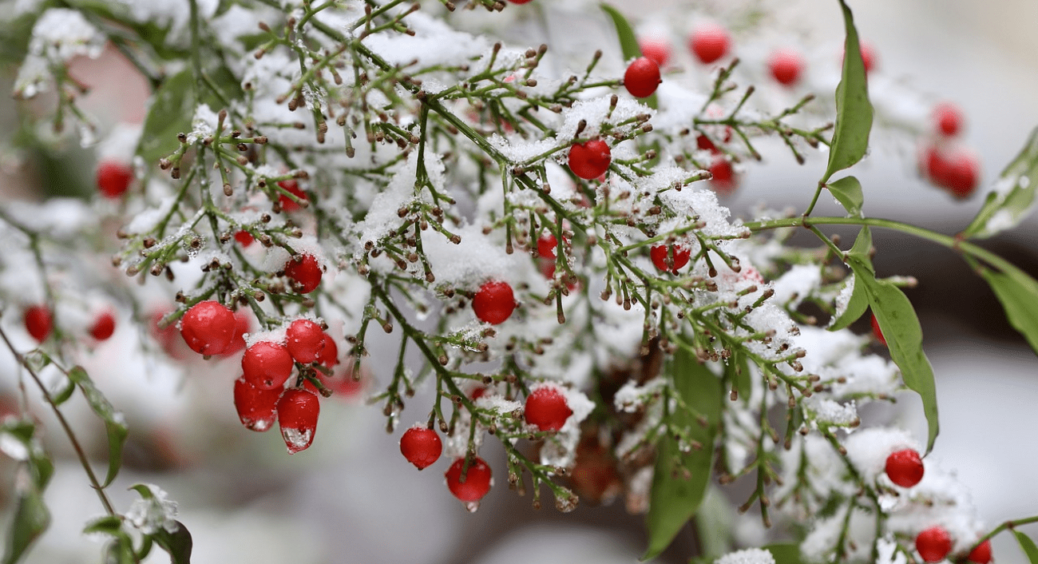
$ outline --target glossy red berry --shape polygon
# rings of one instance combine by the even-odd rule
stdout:
[[[942,527],[938,526],[934,526],[919,533],[915,541],[916,548],[924,562],[933,563],[942,561],[950,552],[952,548],[952,540],[947,531]]]
[[[192,306],[183,317],[180,323],[180,329],[182,337],[189,347],[197,353],[205,355],[213,355],[222,353],[227,349],[231,342],[235,332],[236,322],[234,315],[228,308],[215,301],[203,301]]]
[[[121,197],[128,189],[133,179],[133,171],[128,165],[114,161],[105,161],[99,164],[96,173],[96,180],[100,193],[108,198],[113,199]]]
[[[714,143],[710,138],[705,135],[701,135],[696,136],[697,149],[711,152],[716,154],[720,152],[719,151]]]
[[[23,320],[27,331],[35,340],[41,343],[47,339],[51,332],[53,327],[53,322],[50,310],[45,305],[33,305],[26,309]]]
[[[319,325],[308,319],[297,319],[291,323],[286,332],[287,349],[295,361],[306,364],[316,361],[325,344],[325,334]]]
[[[290,180],[278,181],[277,185],[303,201],[308,201],[307,195],[298,185],[297,180],[291,179]],[[296,211],[301,208],[301,205],[293,200],[285,194],[279,194],[278,203],[282,210],[286,212],[291,212]]]
[[[290,259],[284,266],[285,275],[296,283],[296,289],[301,293],[309,293],[316,289],[320,283],[322,276],[322,269],[316,257],[310,254],[304,254],[301,260]]]
[[[534,426],[543,431],[557,431],[561,429],[573,412],[568,405],[565,397],[559,389],[552,385],[546,385],[534,389],[527,398],[524,409],[524,415],[526,423]]]
[[[509,0],[510,3],[521,5],[521,4],[525,4],[533,0]]]
[[[726,29],[716,24],[700,24],[692,33],[689,42],[689,48],[699,61],[705,64],[710,64],[724,57],[730,48],[730,38]]]
[[[292,388],[284,391],[277,403],[276,407],[279,426],[289,454],[294,454],[310,447],[314,438],[320,409],[318,396],[307,390],[296,388]]]
[[[949,102],[938,104],[934,110],[934,121],[938,132],[943,135],[949,137],[957,135],[960,131],[962,127],[963,119],[962,113],[957,106]]]
[[[483,284],[473,297],[472,306],[475,314],[481,321],[495,325],[499,324],[508,319],[515,309],[515,300],[512,288],[507,282],[499,281],[490,281]]]
[[[435,463],[442,453],[442,443],[437,433],[423,425],[417,424],[406,431],[401,438],[400,449],[404,457],[417,468],[421,470]]]
[[[651,96],[656,90],[661,82],[661,77],[659,65],[653,60],[643,56],[632,61],[625,71],[623,84],[630,94],[638,98],[645,98]]]
[[[978,545],[971,551],[967,557],[967,560],[976,564],[989,564],[992,559],[992,553],[990,540],[986,540]]]
[[[476,457],[469,464],[463,480],[462,471],[465,462],[465,458],[457,458],[446,472],[445,476],[449,490],[458,499],[463,502],[478,502],[488,493],[491,487],[492,474],[491,469],[482,458]]]
[[[798,51],[790,49],[779,49],[771,54],[769,61],[769,68],[776,81],[783,85],[788,86],[795,84],[799,79],[804,66],[803,58]]]
[[[871,323],[872,331],[874,336],[882,345],[887,346],[887,342],[880,328],[879,323],[877,319],[873,313],[871,319]]]
[[[114,332],[115,328],[115,319],[112,313],[108,311],[103,311],[96,318],[90,329],[90,333],[93,338],[98,341],[104,341],[110,338]]]
[[[670,56],[670,48],[665,40],[653,38],[649,38],[639,40],[639,46],[643,56],[653,61],[661,68],[665,66]]]
[[[323,335],[323,345],[317,353],[315,360],[325,367],[330,369],[339,363],[338,356],[338,349],[337,345],[332,337],[325,332]]]
[[[233,394],[235,407],[241,422],[247,429],[258,432],[263,432],[269,430],[277,419],[276,408],[277,403],[283,392],[282,388],[276,388],[268,390],[261,389],[254,386],[242,377],[235,381]]]
[[[716,192],[723,196],[731,194],[737,186],[736,178],[732,164],[728,160],[719,156],[713,160],[708,169],[712,176],[710,183],[711,188]]]
[[[234,355],[245,348],[245,342],[244,335],[252,330],[252,318],[246,309],[242,309],[234,313],[235,319],[235,329],[231,342],[221,355],[226,356]]]
[[[587,180],[594,179],[604,174],[608,169],[611,159],[611,152],[609,147],[604,141],[595,139],[582,144],[575,144],[571,147],[568,157],[568,165],[572,172],[580,178]]]
[[[552,233],[546,233],[540,237],[537,242],[538,253],[541,258],[550,259],[555,259],[556,257],[557,239]]]
[[[266,341],[261,341],[254,344],[246,349],[241,361],[244,379],[259,389],[272,389],[281,387],[291,374],[294,366],[292,357],[287,348],[277,343]]]
[[[235,240],[244,248],[248,247],[254,242],[254,238],[248,231],[240,230],[235,233],[234,236]]]
[[[889,455],[886,461],[885,468],[886,473],[892,482],[901,487],[909,488],[918,484],[924,476],[924,465],[919,453],[912,449],[903,449],[895,452]]]
[[[671,272],[675,274],[689,262],[691,254],[689,249],[674,245],[657,245],[650,248],[650,257],[653,263],[658,270]]]

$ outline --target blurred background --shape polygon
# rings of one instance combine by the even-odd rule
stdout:
[[[582,505],[566,516],[549,507],[538,510],[506,488],[502,451],[490,443],[482,453],[497,473],[495,487],[473,516],[448,493],[443,483],[443,463],[418,473],[400,456],[397,441],[402,430],[425,415],[419,408],[404,411],[398,432],[388,437],[380,408],[363,406],[363,393],[323,403],[317,439],[309,450],[289,458],[277,433],[257,434],[241,430],[229,398],[237,360],[189,364],[186,376],[124,351],[135,335],[124,312],[115,336],[95,350],[86,365],[116,407],[125,411],[132,431],[122,475],[109,491],[120,509],[135,498],[124,487],[137,482],[157,483],[181,504],[181,519],[194,536],[196,562],[291,562],[504,564],[508,563],[635,562],[645,546],[642,517],[628,515],[620,502],[602,508]],[[869,77],[874,97],[896,110],[903,94],[911,115],[916,101],[957,103],[967,119],[963,140],[981,159],[981,189],[970,200],[958,201],[918,177],[917,136],[892,128],[874,133],[877,148],[855,173],[864,185],[866,214],[911,222],[944,233],[955,234],[970,221],[1002,167],[1017,153],[1038,121],[1038,35],[1033,33],[1038,3],[1027,0],[913,2],[874,0],[851,2],[860,35],[877,54],[877,67]],[[1038,481],[1034,481],[1034,429],[1038,427],[1038,359],[1009,325],[992,293],[953,252],[925,242],[877,230],[875,264],[880,275],[909,274],[920,281],[909,293],[923,324],[926,350],[936,371],[942,431],[931,459],[954,470],[971,491],[981,519],[988,525],[1038,513]],[[101,541],[80,535],[84,521],[102,511],[54,421],[40,408],[59,467],[46,496],[55,520],[27,561],[35,564],[98,560]],[[775,19],[767,24],[775,44],[805,45],[814,84],[837,84],[843,27],[836,1],[804,0],[760,3]],[[826,157],[816,154],[798,167],[780,143],[762,143],[765,166],[748,165],[740,174],[740,187],[723,201],[739,217],[761,202],[772,208],[805,207]],[[92,182],[93,154],[70,146],[64,152],[40,153],[30,165],[0,150],[0,189],[6,198],[35,198],[44,185],[53,193],[77,193],[79,184]],[[80,62],[75,74],[94,88],[83,105],[106,123],[142,121],[147,86],[119,56],[107,56]],[[578,35],[585,54],[595,48],[617,53],[612,29],[593,3],[536,1],[549,24],[547,36],[530,38],[530,46],[566,33]],[[1020,227],[983,245],[1038,276],[1038,221],[1033,217]],[[876,418],[898,418],[918,436],[926,436],[921,409],[914,397],[904,396],[893,413],[883,409]],[[697,19],[664,1],[616,1],[633,22],[657,6],[690,25]],[[103,456],[105,445],[90,433],[101,430],[80,400],[68,406],[93,452]],[[732,516],[737,541],[758,543],[765,533],[752,512],[747,518]],[[658,561],[685,563],[697,544],[690,527]],[[993,545],[999,563],[1026,562],[1012,538],[1002,534]],[[14,102],[0,97],[0,126],[8,133],[18,131]],[[762,65],[765,52],[740,52],[740,31],[734,30],[735,50],[749,68]],[[640,29],[667,24],[677,52],[685,48],[674,21],[645,21]],[[394,347],[396,335],[379,336],[372,358]],[[0,376],[13,381],[16,373],[12,358],[2,357]],[[10,484],[14,464],[0,459],[0,484]],[[842,214],[833,200],[823,196],[818,214]],[[390,376],[391,366],[368,364],[376,381]],[[521,6],[505,10],[522,23]],[[832,229],[849,241],[856,231]],[[411,401],[423,405],[428,389]],[[6,524],[9,505],[0,497]],[[711,3],[696,7],[710,15]],[[148,562],[164,561],[160,552]]]

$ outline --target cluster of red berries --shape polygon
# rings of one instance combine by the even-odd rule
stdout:
[[[573,413],[558,386],[548,384],[535,387],[527,397],[524,409],[525,422],[541,431],[559,432]],[[466,470],[466,458],[458,457],[445,472],[445,479],[449,490],[456,498],[465,503],[479,502],[490,490],[492,483],[492,472],[490,467],[482,458],[474,457],[468,461]],[[419,470],[429,467],[439,459],[443,449],[441,440],[434,430],[422,424],[417,424],[406,430],[400,439],[400,450],[405,459]],[[481,388],[473,393],[474,398],[482,396],[485,391]]]
[[[38,304],[26,308],[23,317],[23,322],[27,332],[38,342],[42,343],[49,337],[53,330],[53,317],[49,307]],[[106,310],[97,314],[89,330],[91,337],[97,341],[104,341],[111,337],[115,329],[115,317],[110,311]]]
[[[885,464],[885,471],[890,481],[901,487],[910,488],[918,484],[924,476],[925,467],[918,453],[912,449],[903,449],[891,453],[888,457]],[[948,532],[942,526],[934,526],[924,530],[917,535],[915,543],[916,548],[924,562],[931,563],[943,561],[953,548],[953,542]],[[967,556],[967,560],[976,564],[988,564],[991,560],[991,551],[990,542],[986,540],[974,548]]]
[[[979,183],[979,164],[975,156],[967,149],[957,142],[957,138],[963,129],[964,119],[961,112],[954,104],[942,103],[935,108],[933,115],[934,134],[926,137],[921,145],[919,168],[924,177],[936,186],[946,190],[957,199],[965,199],[972,195]]]
[[[338,348],[334,340],[315,322],[308,319],[297,319],[290,324],[285,333],[284,343],[272,341],[257,341],[246,349],[241,361],[243,375],[234,382],[234,402],[241,422],[248,429],[260,432],[270,429],[276,419],[289,452],[293,454],[309,447],[313,441],[320,409],[316,387],[307,379],[302,379],[304,385],[285,387],[297,363],[304,368],[319,365],[330,371],[338,362]],[[180,332],[184,340],[193,351],[205,355],[225,354],[234,342],[238,322],[235,315],[226,307],[215,301],[202,301],[192,306],[183,317],[180,324]]]

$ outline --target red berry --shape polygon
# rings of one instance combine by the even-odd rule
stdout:
[[[877,318],[873,313],[871,320],[871,324],[872,330],[874,336],[882,345],[887,346],[887,342],[883,335],[881,330]]]
[[[556,264],[554,260],[542,259],[540,267],[542,273],[546,279],[550,281],[554,280],[556,269]],[[564,279],[566,286],[569,291],[572,291],[576,289],[578,280],[577,278],[566,273]]]
[[[568,165],[572,172],[580,178],[587,180],[594,179],[604,174],[608,168],[611,161],[611,152],[609,147],[604,141],[595,139],[582,144],[575,144],[571,147],[568,157]]]
[[[508,1],[514,4],[525,4],[533,0],[510,0]]]
[[[285,265],[284,269],[285,275],[296,282],[298,293],[310,293],[319,286],[322,276],[322,270],[317,258],[310,254],[304,254],[301,260],[290,259]]]
[[[711,163],[708,169],[712,176],[710,184],[714,191],[721,195],[728,195],[732,193],[737,185],[733,167],[731,163],[723,157],[719,156]]]
[[[482,321],[495,325],[502,323],[509,318],[515,308],[515,300],[512,288],[507,282],[497,281],[489,281],[482,285],[473,298],[472,307],[477,317]]]
[[[659,39],[643,39],[639,41],[639,46],[643,56],[655,62],[660,67],[664,67],[670,56],[670,49],[666,41]]]
[[[938,104],[934,110],[934,119],[938,132],[943,135],[948,137],[955,136],[962,128],[963,117],[961,112],[957,106],[949,102]]]
[[[539,256],[546,259],[555,259],[556,255],[557,239],[552,233],[546,233],[540,237],[537,242]]]
[[[797,82],[804,66],[803,58],[797,51],[790,49],[779,49],[774,52],[769,61],[769,67],[772,74],[776,81],[783,85],[790,86]]]
[[[475,457],[468,467],[463,481],[461,472],[465,463],[465,458],[458,458],[449,468],[445,474],[448,487],[452,494],[462,502],[478,502],[488,493],[491,487],[492,472],[490,467],[480,457]]]
[[[705,135],[700,135],[696,137],[697,147],[700,150],[710,151],[712,153],[720,153],[713,141]]]
[[[99,164],[96,173],[96,179],[99,190],[105,197],[112,199],[121,197],[128,189],[133,179],[133,171],[129,166],[115,161],[105,161]]]
[[[949,535],[945,529],[939,526],[935,526],[920,532],[916,539],[916,549],[924,561],[930,563],[940,562],[949,554],[952,548],[952,541]]]
[[[305,193],[294,179],[279,181],[277,185],[303,201],[307,201],[308,199]],[[278,203],[282,210],[286,212],[292,212],[301,208],[301,205],[284,194],[279,194]]]
[[[977,564],[988,564],[992,561],[991,545],[990,540],[986,540],[978,545],[971,551],[967,557],[968,560]]]
[[[240,230],[235,233],[234,237],[237,242],[244,248],[249,246],[254,242],[254,238],[248,231]]]
[[[325,346],[324,333],[319,325],[307,319],[297,319],[291,323],[286,332],[287,349],[295,361],[306,364],[315,361]]]
[[[630,94],[638,98],[645,98],[650,96],[654,93],[661,82],[661,78],[659,66],[655,61],[646,57],[640,57],[631,62],[625,72],[623,84]]]
[[[235,332],[236,322],[234,315],[228,308],[215,301],[203,301],[192,306],[183,317],[180,324],[181,335],[189,347],[197,353],[205,355],[213,355],[222,353],[227,349],[231,342]]]
[[[338,348],[333,338],[329,335],[325,333],[323,335],[323,345],[317,353],[315,360],[327,368],[330,369],[339,363],[338,356]]]
[[[24,323],[27,331],[34,339],[41,343],[46,340],[52,331],[53,323],[51,312],[45,305],[33,305],[26,309],[24,313]]]
[[[726,29],[715,24],[702,24],[692,32],[689,42],[689,47],[693,54],[704,64],[710,64],[724,57],[729,50],[730,38]]]
[[[657,245],[650,248],[650,257],[656,268],[662,271],[669,271],[676,274],[679,269],[683,267],[689,262],[691,254],[689,249],[673,245],[668,246],[664,245]]]
[[[943,184],[957,199],[964,199],[972,195],[978,185],[979,167],[975,158],[967,152],[956,152],[946,161],[947,167]]]
[[[115,319],[111,312],[105,311],[98,315],[90,329],[90,333],[93,338],[98,341],[104,341],[111,337],[115,329]]]
[[[919,455],[915,450],[909,449],[904,449],[895,452],[889,455],[886,461],[885,470],[887,475],[893,483],[899,486],[907,488],[917,485],[923,477],[924,473],[924,465]]]
[[[255,387],[242,377],[234,382],[234,402],[240,421],[247,429],[258,432],[268,431],[273,425],[277,417],[276,410],[277,403],[283,392],[281,388],[266,390]]]
[[[542,431],[558,431],[565,425],[566,421],[573,413],[569,407],[563,394],[558,388],[552,385],[546,385],[534,389],[526,399],[524,414],[526,423],[535,426]]]
[[[164,328],[160,328],[159,324],[164,317],[176,309],[172,307],[163,307],[151,313],[150,322],[150,329],[156,341],[171,358],[181,359],[186,358],[187,346],[179,335],[179,332],[174,324],[170,324]]]
[[[267,341],[261,341],[247,348],[241,360],[244,378],[250,383],[260,389],[272,389],[281,387],[291,374],[293,367],[293,359],[287,348],[279,344]]]
[[[251,316],[244,308],[235,313],[235,329],[231,342],[222,354],[224,357],[233,355],[245,348],[244,334],[251,332]]]
[[[400,445],[401,452],[405,458],[417,468],[421,470],[435,463],[441,455],[442,449],[442,443],[437,433],[421,424],[417,424],[406,431],[401,438]]]
[[[314,438],[320,409],[318,396],[306,390],[297,388],[290,388],[283,393],[276,406],[279,426],[289,454],[294,454],[310,447]]]

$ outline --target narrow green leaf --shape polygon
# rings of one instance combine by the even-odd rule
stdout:
[[[107,487],[117,475],[122,463],[122,450],[127,437],[128,431],[123,415],[117,412],[96,386],[82,367],[77,366],[70,370],[68,376],[79,387],[91,408],[103,421],[105,426],[109,444],[109,461],[106,479],[102,487]]]
[[[149,165],[155,164],[158,160],[171,154],[179,145],[177,138],[178,133],[187,133],[191,128],[191,120],[195,112],[192,90],[194,85],[191,69],[187,68],[167,79],[152,97],[153,101],[145,120],[137,152]]]
[[[865,156],[868,146],[868,141],[873,119],[873,110],[868,94],[867,78],[861,54],[859,39],[854,23],[852,13],[844,0],[840,0],[846,30],[845,51],[841,80],[836,90],[836,100],[837,114],[827,168],[821,182],[825,185],[835,172],[851,167]]]
[[[131,486],[127,489],[137,491],[141,495],[142,499],[149,500],[154,498],[154,495],[151,489],[151,487],[146,484],[142,484],[138,483]]]
[[[31,479],[15,480],[18,485],[16,504],[2,559],[0,564],[13,564],[20,561],[30,547],[47,528],[50,523],[50,514],[45,505],[43,499],[42,491]],[[27,466],[22,466],[19,472],[29,472]]]
[[[87,522],[82,533],[101,533],[113,536],[118,536],[123,533],[122,528],[122,518],[112,515],[106,515]]]
[[[70,399],[75,390],[75,385],[70,378],[65,378],[62,387],[56,391],[52,392],[52,399],[56,405],[61,405]]]
[[[697,361],[693,354],[681,347],[675,355],[669,366],[677,393],[687,406],[706,418],[708,424],[704,427],[687,410],[679,409],[672,413],[667,423],[670,428],[688,428],[690,437],[702,445],[702,449],[693,449],[686,455],[679,451],[677,442],[670,432],[660,438],[647,519],[649,545],[641,560],[646,560],[657,556],[669,545],[680,530],[696,512],[703,500],[710,480],[714,450],[713,446],[724,392],[719,378]],[[681,467],[689,469],[691,476],[686,479],[680,473]]]
[[[775,560],[776,564],[802,564],[802,559],[799,545],[790,543],[776,544],[768,545],[763,548],[771,552]]]
[[[135,555],[132,544],[131,538],[127,535],[120,535],[106,546],[104,560],[105,564],[137,564],[138,560]]]
[[[846,328],[859,319],[865,312],[868,307],[868,298],[865,291],[864,284],[860,278],[852,273],[853,281],[852,293],[847,305],[842,314],[837,318],[835,318],[828,328],[829,331],[837,331]]]
[[[829,183],[828,188],[834,197],[846,210],[850,216],[857,217],[862,217],[863,196],[861,184],[854,176],[848,176]]]
[[[1038,127],[1031,134],[1026,144],[1019,154],[1006,167],[1001,174],[994,191],[989,193],[982,207],[972,222],[963,232],[963,236],[975,238],[986,238],[1002,231],[1016,227],[1035,207],[1035,194],[1038,189]]]
[[[43,449],[40,443],[35,436],[35,422],[25,419],[8,419],[0,424],[0,434],[4,434],[21,444],[24,449],[24,453],[9,453],[18,460],[27,462],[31,478],[38,490],[42,492],[48,484],[54,470],[53,464]]]
[[[1038,564],[1038,547],[1030,537],[1019,531],[1014,530],[1013,532],[1021,548],[1027,557],[1030,564]]]
[[[871,229],[866,226],[861,228],[853,246],[848,253],[849,257],[855,258],[861,263],[866,266],[870,273],[875,272],[870,259],[872,244]]]
[[[611,17],[617,32],[621,49],[625,63],[642,56],[641,50],[633,29],[621,12],[609,4],[601,3],[601,8]],[[657,95],[653,94],[650,96],[639,101],[654,109],[658,109]]]
[[[983,269],[980,274],[988,283],[1003,306],[1010,324],[1027,339],[1033,350],[1038,354],[1038,282],[1024,274],[1026,278],[1022,281],[1020,275],[1013,277],[993,270]]]
[[[870,306],[886,339],[891,358],[899,368],[906,386],[920,394],[928,424],[927,454],[931,450],[939,431],[936,391],[933,370],[922,348],[922,330],[910,301],[898,287],[888,281],[878,280],[858,257],[850,257],[850,263],[857,278],[862,279]]]
[[[176,521],[178,528],[172,534],[164,529],[160,529],[152,535],[153,540],[170,555],[171,560],[171,564],[190,564],[190,560],[193,547],[193,543],[192,536],[184,525],[180,522]]]

